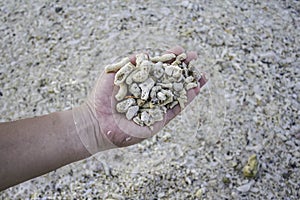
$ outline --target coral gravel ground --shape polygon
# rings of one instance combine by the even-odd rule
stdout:
[[[300,159],[300,57],[300,1],[241,1],[237,0],[225,1],[92,1],[33,1],[0,1],[0,105],[2,122],[41,115],[56,111],[69,109],[83,102],[94,83],[96,78],[106,65],[133,52],[143,49],[163,49],[178,44],[189,50],[195,50],[199,53],[198,64],[207,74],[209,81],[195,101],[179,116],[154,137],[130,148],[103,152],[91,158],[68,165],[55,171],[0,192],[0,199],[300,199],[299,167]],[[253,154],[257,155],[258,171],[255,177],[245,178],[242,169]]]

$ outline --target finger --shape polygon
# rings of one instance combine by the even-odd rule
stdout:
[[[180,46],[176,46],[174,47],[170,48],[172,49],[166,50],[165,54],[166,53],[172,53],[176,55],[179,55],[185,51],[184,48],[183,48]]]
[[[184,48],[183,48],[180,46],[177,46],[173,47],[165,51],[164,54],[170,53],[174,53],[175,55],[179,55],[185,51]],[[131,63],[135,65],[136,65],[136,54],[137,53],[133,54],[129,56],[128,56],[130,60]],[[188,57],[190,61],[191,60],[197,58],[197,54],[195,52],[191,52],[190,59],[188,55],[187,59]]]
[[[136,65],[136,54],[133,54],[129,56],[130,62],[134,65]]]
[[[115,73],[108,73],[102,72],[98,78],[96,82],[96,84],[94,88],[93,89],[93,93],[101,94],[102,95],[106,97],[105,99],[108,101],[110,101],[109,97],[110,98],[111,97],[113,89],[114,89],[114,81]],[[105,103],[107,103],[106,101]]]
[[[184,48],[183,48],[180,46],[177,46],[173,47],[165,51],[163,54],[169,54],[171,53],[176,55],[177,56],[185,52]],[[175,61],[176,58],[175,58],[173,59],[172,59],[166,62],[166,63],[170,64]]]
[[[183,61],[187,64],[193,60],[196,60],[198,57],[197,53],[194,51],[189,52],[187,54],[187,58]]]
[[[177,46],[173,47],[165,52],[166,53],[173,53],[177,56],[180,55],[180,54],[185,52],[184,48],[183,48],[180,46]],[[193,60],[196,60],[198,57],[197,52],[193,51],[189,52],[187,52],[187,58],[183,61],[187,64]],[[170,63],[174,61],[176,59],[174,59],[170,61]]]
[[[135,54],[130,54],[132,55],[128,56],[130,60],[130,62],[134,65],[136,65],[136,55],[139,53],[133,53]],[[144,52],[148,57],[149,59],[149,54],[146,52]]]
[[[110,73],[108,74],[104,72],[98,77],[97,83],[93,89],[90,100],[91,105],[93,105],[95,109],[96,113],[96,117],[97,119],[101,119],[103,115],[106,115],[112,111],[111,103],[112,95],[114,88],[115,87],[113,83],[114,81],[114,73]]]
[[[200,81],[199,79],[200,87],[201,88],[205,85],[208,80],[206,76],[206,74],[207,73],[203,72]]]

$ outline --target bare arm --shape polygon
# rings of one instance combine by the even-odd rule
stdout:
[[[115,107],[116,101],[114,97],[114,74],[106,74],[102,73],[99,77],[93,90],[85,103],[78,107],[68,111],[58,112],[47,115],[34,118],[19,120],[14,122],[0,123],[0,191],[19,183],[41,175],[73,162],[83,159],[97,152],[119,147],[123,147],[135,144],[155,134],[181,111],[181,108],[177,105],[166,113],[163,121],[155,123],[152,131],[147,127],[139,126],[127,120],[123,115],[115,112]],[[207,81],[204,74],[195,88],[191,89],[187,92],[187,105],[199,94],[201,88]],[[185,51],[180,47],[176,47],[168,51],[178,55]],[[189,62],[197,57],[196,53],[189,52],[185,61]],[[135,60],[130,61],[135,63]]]
[[[86,158],[90,155],[80,141],[76,131],[71,110],[69,111],[58,112],[43,116],[15,121],[13,122],[0,123],[0,191],[14,185],[49,172],[67,164]]]

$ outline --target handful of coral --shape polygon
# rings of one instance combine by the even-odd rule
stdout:
[[[162,121],[165,113],[170,109],[179,104],[180,108],[183,109],[188,100],[187,95],[187,91],[198,86],[201,75],[199,71],[193,66],[192,62],[187,63],[183,62],[187,59],[187,53],[182,53],[178,55],[171,53],[151,57],[145,53],[140,53],[135,55],[136,58],[134,63],[127,57],[116,63],[109,65],[105,68],[106,73],[116,72],[114,82],[115,85],[120,86],[115,98],[117,101],[116,108],[117,112],[125,114],[128,120],[132,120],[137,124],[141,126],[148,126],[150,129],[154,123],[158,121]]]

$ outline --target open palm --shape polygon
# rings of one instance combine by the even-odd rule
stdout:
[[[116,99],[114,97],[117,92],[118,87],[114,85],[114,79],[115,73],[108,73],[103,72],[98,79],[96,84],[91,95],[89,105],[95,108],[95,114],[101,128],[101,133],[106,135],[110,141],[118,147],[122,147],[132,145],[152,136],[158,132],[171,120],[178,114],[179,114],[181,110],[179,104],[172,109],[168,110],[164,117],[163,121],[156,122],[153,126],[153,130],[149,129],[149,127],[143,127],[138,125],[132,121],[127,120],[124,114],[121,114],[116,111],[115,107],[117,103]],[[187,92],[188,104],[196,97],[199,92],[201,87],[206,83],[206,79],[203,75],[199,82],[200,82],[199,87],[191,89]],[[184,49],[180,47],[176,47],[167,51],[178,55],[184,52]],[[187,63],[194,59],[198,58],[195,52],[189,52],[185,61]],[[131,58],[131,62],[135,65],[135,58],[133,55]]]

